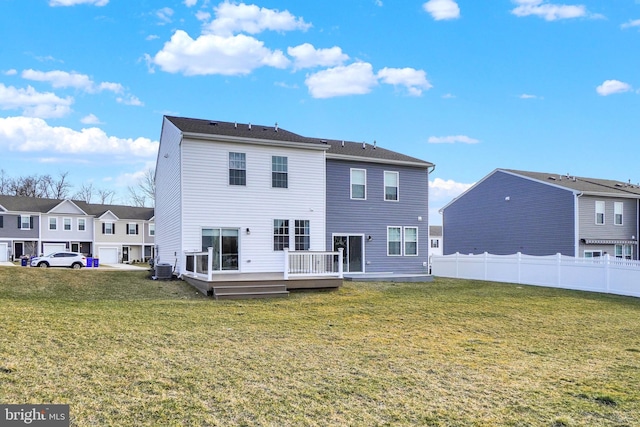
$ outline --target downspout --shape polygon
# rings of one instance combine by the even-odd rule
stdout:
[[[637,211],[636,231],[636,235],[635,233],[636,241],[636,251],[635,258],[636,260],[640,259],[640,255],[638,252],[639,247],[638,242],[640,239],[640,198],[638,199],[637,200],[637,206],[636,213]]]
[[[579,199],[584,193],[580,192],[575,194],[574,209],[574,234],[575,232],[574,239],[574,258],[579,258],[579,247],[580,243],[579,228]]]

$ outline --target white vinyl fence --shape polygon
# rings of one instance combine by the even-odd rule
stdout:
[[[558,254],[550,256],[530,256],[519,253],[511,255],[494,255],[486,253],[478,255],[465,255],[457,254],[432,257],[432,274],[435,276],[543,286],[586,291],[598,292],[640,297],[640,261],[634,261],[612,258],[608,254],[599,258],[575,258]]]

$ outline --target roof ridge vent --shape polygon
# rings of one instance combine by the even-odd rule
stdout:
[[[248,130],[251,130],[252,126],[250,122],[248,124]]]
[[[238,126],[237,122],[234,122],[234,128],[237,129],[237,124]]]
[[[375,141],[377,140],[374,140],[373,145],[373,149],[376,149],[377,142]]]
[[[343,139],[341,145],[343,147],[345,146],[345,142]]]

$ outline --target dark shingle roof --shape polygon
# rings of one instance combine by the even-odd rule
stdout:
[[[608,194],[620,196],[636,196],[640,197],[640,185],[633,184],[612,180],[594,178],[580,177],[569,175],[562,175],[549,173],[502,169],[504,171],[562,187],[572,190],[588,194]]]
[[[312,144],[316,146],[328,146],[327,157],[331,158],[350,157],[360,158],[364,161],[397,162],[408,163],[427,168],[434,165],[429,162],[376,146],[356,142],[306,137],[275,126],[252,125],[246,124],[169,116],[164,116],[181,131],[185,133],[253,139],[305,144]]]
[[[74,203],[87,214],[98,217],[110,210],[120,219],[142,220],[150,220],[154,215],[154,209],[152,208],[117,205],[89,204],[83,201],[71,200]],[[14,212],[47,213],[64,201],[61,199],[49,199],[32,197],[0,195],[0,205],[9,211]]]

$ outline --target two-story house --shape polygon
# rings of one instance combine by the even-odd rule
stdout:
[[[187,263],[186,252],[213,250],[215,274],[252,273],[283,273],[285,251],[322,251],[343,249],[345,272],[425,272],[428,255],[428,173],[433,164],[369,144],[305,137],[276,127],[166,116],[163,121],[156,171],[156,241],[158,262],[173,265],[178,276],[184,272]]]
[[[638,259],[638,237],[640,233],[640,186],[612,180],[503,169],[496,169],[458,197],[442,208],[444,233],[443,251],[445,255],[458,252],[465,254],[486,252],[499,255],[519,253],[531,255],[550,255],[558,253],[575,257],[599,257],[606,253],[617,258]]]

